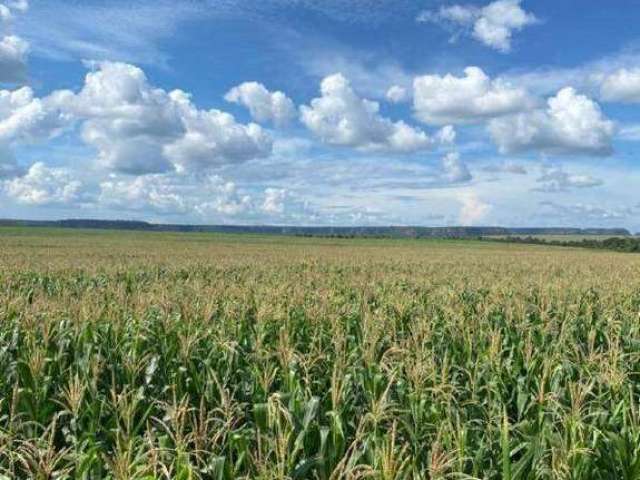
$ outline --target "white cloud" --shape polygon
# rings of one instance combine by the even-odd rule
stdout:
[[[398,85],[393,85],[387,90],[386,95],[387,100],[393,103],[400,103],[406,101],[409,97],[409,93],[406,88],[402,87]]]
[[[203,111],[188,103],[182,113],[185,132],[178,140],[165,146],[164,151],[167,158],[171,160],[178,171],[202,170],[227,164],[235,164],[257,158],[261,158],[269,156],[272,150],[272,139],[259,125],[252,123],[246,125],[238,124],[230,114],[216,110]]]
[[[387,99],[386,95],[391,85],[410,90],[414,75],[409,72],[400,64],[394,60],[381,58],[377,56],[372,57],[370,52],[355,50],[338,45],[327,46],[326,41],[319,44],[313,43],[305,44],[302,48],[297,44],[288,53],[298,59],[299,63],[310,77],[324,78],[339,72],[357,87],[359,94],[378,100]]]
[[[7,24],[14,19],[14,13],[16,12],[25,13],[28,9],[29,5],[27,0],[12,0],[0,3],[0,27],[3,23]]]
[[[315,143],[312,139],[287,135],[274,139],[273,148],[272,148],[274,156],[285,157],[295,157],[309,152],[313,147]]]
[[[272,142],[268,135],[256,124],[241,125],[230,114],[217,110],[200,110],[192,103],[189,94],[179,90],[168,92],[150,85],[143,70],[129,64],[104,62],[86,76],[84,87],[77,95],[67,101],[66,107],[79,119],[83,121],[82,138],[97,149],[99,163],[107,169],[132,174],[158,173],[174,169],[182,171],[212,167],[228,163],[235,163],[270,154]]]
[[[215,194],[214,199],[195,206],[195,210],[201,215],[206,217],[212,213],[221,214],[225,216],[236,216],[248,212],[253,209],[252,198],[248,195],[238,193],[235,183],[232,182],[216,183],[214,189]],[[215,177],[214,180],[220,180],[219,177]]]
[[[467,165],[460,159],[460,155],[456,152],[449,152],[442,160],[443,173],[442,177],[448,183],[463,183],[471,180],[472,176],[468,169]]]
[[[582,223],[586,220],[605,221],[618,221],[625,218],[631,213],[633,209],[611,209],[589,203],[561,204],[549,201],[540,202],[540,206],[550,211],[552,215],[565,221]]]
[[[537,23],[535,15],[524,10],[521,6],[521,0],[497,0],[481,8],[471,5],[459,5],[443,6],[436,11],[424,11],[416,19],[421,22],[429,22],[439,24],[453,31],[451,41],[455,41],[459,35],[470,35],[485,45],[501,52],[506,53],[510,51],[513,32],[521,30],[525,27]]]
[[[250,196],[239,192],[234,182],[224,180],[216,175],[197,176],[193,175],[184,176],[172,174],[149,174],[136,177],[122,177],[116,176],[100,183],[99,203],[109,208],[135,212],[151,211],[156,213],[170,215],[188,215],[194,213],[205,219],[219,220],[244,214],[251,213],[254,207]]]
[[[474,225],[483,220],[492,209],[491,205],[481,200],[475,192],[471,191],[463,191],[458,196],[458,200],[461,205],[459,213],[459,221],[461,225],[466,226]]]
[[[436,132],[435,137],[441,144],[446,145],[454,145],[457,135],[455,128],[451,125],[446,125]]]
[[[170,170],[172,165],[163,154],[163,147],[179,139],[184,132],[178,106],[167,92],[150,86],[143,71],[131,65],[119,63],[101,63],[96,70],[87,74],[83,88],[65,105],[77,118],[82,120],[82,138],[88,144],[96,148],[100,165],[111,170],[135,174],[152,173]]]
[[[187,206],[183,194],[172,181],[170,177],[162,175],[145,175],[132,178],[120,179],[111,179],[100,183],[100,193],[98,199],[99,203],[111,207],[128,210],[149,210],[161,213],[187,213]]]
[[[536,180],[539,185],[535,190],[548,193],[563,192],[576,188],[588,188],[602,185],[604,182],[600,179],[584,174],[571,174],[565,171],[561,167],[553,166],[544,166],[540,177]]]
[[[23,13],[27,11],[29,8],[29,4],[28,0],[10,0],[6,2],[6,4],[10,9],[18,11]]]
[[[0,178],[14,177],[22,173],[22,169],[17,164],[13,149],[17,145],[44,141],[60,134],[69,123],[69,116],[60,111],[58,105],[65,93],[59,92],[41,99],[35,97],[30,87],[23,87],[15,90],[0,90]]]
[[[600,89],[601,98],[606,101],[610,101],[630,103],[636,103],[640,102],[640,68],[626,69],[628,68],[622,68],[602,77]]]
[[[3,4],[0,4],[0,26],[5,23],[8,23],[12,18],[12,14],[10,8]]]
[[[602,99],[602,83],[608,78],[620,71],[625,70],[632,74],[640,67],[640,51],[637,47],[627,48],[579,65],[568,67],[545,65],[541,65],[537,67],[524,69],[516,67],[503,73],[500,78],[513,84],[518,85],[537,95],[553,95],[559,90],[567,86],[572,86],[576,89],[594,98]]]
[[[293,101],[280,91],[271,92],[263,84],[256,82],[245,82],[232,88],[224,97],[229,102],[240,104],[248,108],[253,119],[258,122],[272,122],[276,125],[281,126],[286,124],[294,118],[296,114],[296,110]]]
[[[0,30],[4,31],[0,39],[0,83],[21,83],[26,80],[27,66],[27,59],[30,48],[29,42],[16,35],[7,33],[10,29],[9,27],[14,18],[14,12],[25,12],[28,8],[28,4],[26,0],[17,0],[0,3]]]
[[[534,103],[525,90],[521,88],[514,87],[507,83],[499,80],[491,80],[479,67],[467,67],[464,71],[465,77],[456,77],[450,74],[444,76],[432,75],[419,76],[414,79],[414,108],[416,117],[423,122],[433,124],[456,123],[473,123],[500,116],[521,111],[531,107]]]
[[[37,162],[31,166],[25,175],[4,182],[4,190],[7,195],[20,203],[34,205],[67,204],[78,203],[82,198],[82,183],[73,176],[68,169],[47,167],[43,162]]]
[[[549,98],[546,110],[537,110],[492,120],[489,125],[489,132],[502,153],[531,150],[562,154],[610,155],[612,151],[611,141],[615,131],[614,123],[604,116],[598,104],[584,95],[580,95],[570,86],[559,91],[556,96]]]
[[[29,43],[17,36],[13,35],[4,36],[0,41],[0,83],[17,83],[22,82],[26,79],[27,63],[27,58],[29,50]]]
[[[5,143],[14,142],[35,142],[56,136],[69,124],[70,118],[69,114],[65,113],[62,106],[70,97],[69,92],[59,91],[41,99],[35,97],[30,87],[23,87],[15,90],[0,90],[0,141]]]
[[[631,124],[623,126],[619,129],[618,136],[621,139],[627,141],[634,141],[632,142],[640,141],[640,124]]]
[[[482,169],[486,172],[493,173],[506,173],[520,175],[525,175],[528,173],[526,168],[522,165],[521,165],[508,161],[500,163],[487,165]]]
[[[434,141],[423,131],[412,127],[402,121],[394,122],[380,115],[378,102],[361,98],[354,92],[348,80],[340,74],[334,74],[323,79],[321,83],[321,97],[312,100],[310,106],[300,106],[300,117],[303,124],[324,142],[335,145],[348,146],[364,150],[376,150],[402,152],[413,152],[430,148]]]
[[[534,24],[537,20],[534,15],[523,10],[520,5],[521,0],[498,0],[482,8],[480,15],[474,25],[473,36],[486,45],[496,49],[502,52],[509,52],[511,48],[511,42],[512,32],[521,30],[526,26]]]
[[[179,90],[169,92],[151,85],[142,70],[130,64],[104,62],[98,64],[96,69],[87,74],[83,88],[77,93],[69,91],[56,91],[46,97],[36,98],[29,86],[12,91],[0,89],[0,142],[4,144],[36,142],[56,136],[74,121],[81,123],[81,136],[85,143],[97,150],[97,163],[106,170],[133,174],[159,173],[175,170],[179,171],[204,170],[222,165],[268,156],[271,152],[272,140],[260,126],[254,123],[244,125],[236,122],[232,115],[218,110],[200,110],[192,102],[188,94]]]
[[[280,215],[284,213],[285,207],[285,201],[287,193],[285,189],[267,188],[264,194],[264,200],[261,206],[261,210],[267,214],[276,215]]]

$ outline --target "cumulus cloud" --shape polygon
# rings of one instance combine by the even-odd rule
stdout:
[[[7,35],[0,39],[0,83],[18,83],[22,82],[26,79],[27,65],[27,60],[29,49],[29,43],[16,35]]]
[[[111,207],[128,210],[149,210],[160,213],[183,213],[187,211],[187,205],[182,193],[168,176],[151,174],[137,177],[121,179],[110,179],[100,183],[99,203]]]
[[[149,174],[136,177],[126,176],[116,176],[100,183],[99,203],[104,206],[132,212],[151,211],[159,214],[180,215],[195,213],[206,219],[232,217],[251,212],[254,207],[250,196],[239,192],[234,182],[224,180],[217,175],[196,176],[192,175],[183,176],[172,174]]]
[[[232,115],[218,110],[201,111],[190,103],[186,103],[182,112],[182,119],[185,130],[183,135],[176,141],[165,146],[164,151],[165,155],[179,172],[198,170],[202,170],[223,165],[234,164],[257,158],[263,158],[271,155],[273,140],[259,125],[252,123],[245,125],[237,123]]]
[[[535,190],[548,193],[563,192],[577,188],[588,188],[602,185],[604,182],[600,179],[587,175],[581,175],[571,174],[565,171],[561,167],[553,166],[544,166],[540,177],[536,181],[540,184]]]
[[[489,132],[502,153],[532,150],[561,154],[611,155],[612,151],[612,138],[615,132],[615,124],[604,116],[598,104],[586,96],[578,94],[572,87],[566,87],[559,91],[557,95],[548,99],[546,110],[538,109],[531,112],[517,114],[492,120],[489,125]]]
[[[58,135],[68,126],[70,120],[69,115],[65,113],[58,107],[65,92],[58,92],[42,99],[35,97],[30,87],[23,87],[15,90],[0,90],[0,179],[18,177],[24,173],[22,168],[18,165],[13,150],[16,145],[45,141]],[[49,203],[50,198],[57,202],[56,189],[50,190],[34,183],[49,178],[54,180],[62,178],[65,174],[54,170],[48,177],[43,164],[36,164],[25,176],[5,186],[5,190],[10,187],[9,193],[23,203],[38,203],[38,199],[43,198],[42,203]],[[33,194],[29,194],[30,188]]]
[[[240,194],[237,190],[235,183],[231,182],[225,182],[215,185],[215,196],[213,200],[198,204],[195,208],[197,212],[206,217],[212,212],[229,216],[233,216],[248,212],[253,208],[252,200],[249,194]]]
[[[451,152],[443,157],[442,161],[443,173],[442,178],[448,183],[463,183],[471,180],[472,176],[466,164],[460,159],[460,155],[456,152]]]
[[[466,68],[464,77],[458,77],[448,74],[444,76],[432,75],[419,76],[414,79],[414,109],[416,117],[423,122],[431,124],[460,123],[473,123],[524,110],[529,108],[533,105],[533,101],[524,89],[515,87],[503,81],[490,79],[480,68],[471,66]]]
[[[173,171],[199,171],[271,155],[272,138],[256,123],[240,124],[229,114],[216,109],[204,110],[196,108],[188,94],[180,90],[169,92],[151,85],[142,70],[130,64],[105,62],[96,65],[94,70],[88,73],[80,92],[56,91],[44,98],[36,98],[29,86],[13,90],[0,90],[0,143],[5,145],[40,141],[59,135],[68,126],[77,122],[81,124],[81,138],[88,145],[97,149],[97,163],[106,170],[137,175]]]
[[[601,78],[600,90],[601,98],[606,101],[622,102],[627,103],[636,103],[640,102],[640,68],[626,69],[628,68],[621,68],[607,75],[603,75]]]
[[[451,125],[446,125],[436,132],[435,137],[441,144],[446,145],[451,145],[455,143],[456,138],[457,134],[455,128]]]
[[[0,37],[0,83],[21,83],[26,80],[27,64],[27,59],[30,48],[29,43],[21,37],[9,33],[11,29],[10,26],[16,12],[25,12],[28,8],[28,2],[25,0],[15,0],[2,3],[0,3],[0,31],[2,34]]]
[[[271,122],[279,126],[285,125],[295,117],[296,111],[293,101],[280,91],[271,92],[263,84],[256,82],[245,82],[232,88],[224,97],[227,101],[242,105],[249,109],[252,118],[259,123]]]
[[[69,123],[71,118],[69,114],[64,111],[64,103],[69,97],[69,92],[59,91],[41,99],[34,96],[32,89],[28,87],[24,87],[14,90],[0,90],[0,142],[7,143],[34,142],[51,138],[59,134]]]
[[[103,62],[87,75],[82,90],[67,101],[66,106],[75,117],[83,121],[82,136],[86,143],[96,148],[99,162],[103,167],[119,172],[138,174],[166,172],[175,169],[179,171],[206,168],[270,155],[272,140],[256,123],[245,125],[237,123],[232,115],[218,110],[200,110],[192,103],[189,94],[179,90],[169,92],[152,86],[141,69],[130,64]]]
[[[491,205],[481,200],[475,192],[471,191],[466,191],[458,194],[458,200],[461,206],[459,213],[459,221],[461,225],[466,226],[474,225],[483,220],[492,209]]]
[[[454,32],[451,41],[456,41],[459,36],[468,34],[485,45],[506,54],[510,51],[513,32],[521,31],[524,27],[534,24],[538,21],[534,14],[525,11],[521,6],[522,0],[497,0],[483,7],[479,7],[472,5],[459,5],[443,6],[435,11],[424,11],[416,18],[420,22],[436,23]]]
[[[269,187],[264,190],[262,201],[256,208],[256,213],[262,215],[266,215],[272,219],[276,218],[280,221],[285,220],[289,222],[308,224],[321,217],[320,213],[307,202],[285,188],[279,188]],[[331,215],[323,217],[328,220]]]
[[[342,74],[334,74],[323,79],[321,83],[321,97],[312,100],[310,106],[304,105],[300,107],[300,119],[307,128],[324,142],[335,145],[348,146],[364,150],[378,150],[398,152],[414,152],[432,147],[434,141],[423,131],[412,127],[402,121],[394,122],[380,115],[378,102],[362,98],[355,93],[347,79]]]
[[[400,103],[406,101],[409,97],[409,93],[406,88],[402,87],[398,85],[393,85],[387,90],[386,95],[387,100],[393,103]]]
[[[83,186],[81,182],[75,178],[69,170],[62,168],[51,168],[41,162],[37,162],[23,175],[4,182],[4,193],[20,203],[32,205],[67,204],[77,203],[82,200]]]
[[[285,200],[287,193],[285,189],[267,188],[264,193],[264,200],[261,206],[261,210],[267,214],[276,215],[284,213],[285,207]]]

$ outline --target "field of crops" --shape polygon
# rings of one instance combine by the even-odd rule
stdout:
[[[640,479],[640,256],[600,251],[468,241],[348,240],[195,234],[172,234],[0,228],[0,466],[0,478],[59,479],[461,479]]]

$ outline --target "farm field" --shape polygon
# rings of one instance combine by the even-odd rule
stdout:
[[[640,479],[640,255],[581,249],[474,241],[331,239],[238,235],[150,233],[108,231],[0,228],[0,478],[67,479],[549,479]]]

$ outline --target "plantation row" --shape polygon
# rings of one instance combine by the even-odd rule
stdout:
[[[66,479],[289,479],[428,479],[451,478],[524,479],[636,479],[640,473],[640,289],[637,282],[638,264],[621,255],[584,251],[573,252],[471,242],[429,245],[402,242],[354,247],[349,242],[292,244],[283,249],[259,239],[244,245],[185,237],[184,249],[161,248],[155,239],[100,240],[93,236],[81,244],[36,239],[5,239],[0,276],[0,448],[0,474],[7,478]],[[74,253],[89,248],[95,255],[84,264]],[[31,244],[31,257],[12,257],[11,252],[28,251]]]

